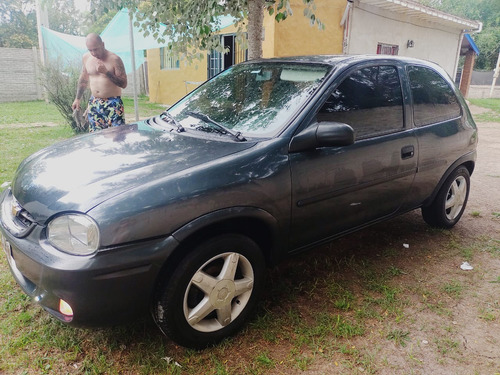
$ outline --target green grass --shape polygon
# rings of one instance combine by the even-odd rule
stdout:
[[[55,123],[60,125],[64,125],[64,120],[54,105],[47,103],[44,101],[33,101],[29,102],[22,102],[0,103],[0,130],[2,125],[7,124],[18,124],[51,123]]]
[[[467,99],[473,104],[482,107],[491,109],[495,111],[496,112],[500,113],[500,98],[489,98],[487,99]]]
[[[149,102],[147,97],[141,95],[138,99],[138,106],[139,114],[140,118],[149,117],[157,115],[163,111],[167,107],[160,104]],[[123,100],[125,112],[127,116],[135,114],[135,108],[133,98],[124,97]]]
[[[401,329],[396,329],[391,331],[386,335],[387,339],[394,341],[397,345],[405,347],[410,339],[409,335],[410,333],[411,332],[400,330]]]
[[[38,127],[16,128],[4,128],[0,127],[0,137],[2,140],[2,144],[0,148],[0,185],[7,181],[11,181],[14,175],[16,169],[23,159],[35,152],[58,141],[72,137],[74,134],[69,126],[58,125],[53,127]]]
[[[64,120],[54,105],[43,101],[32,101],[28,102],[22,102],[0,103],[0,130],[2,125],[13,124],[24,124],[51,123],[64,125]],[[139,117],[149,117],[158,114],[165,109],[164,105],[149,102],[147,97],[141,95],[138,100]],[[135,110],[133,98],[124,97],[123,99],[125,110],[127,116],[135,114]]]
[[[485,122],[500,122],[500,98],[492,98],[488,99],[468,99],[473,104],[481,107],[490,109],[491,111],[486,112],[481,114],[475,115],[474,118],[476,121]]]
[[[451,297],[457,299],[461,297],[464,287],[459,281],[453,280],[453,281],[446,283],[442,288],[443,291]]]

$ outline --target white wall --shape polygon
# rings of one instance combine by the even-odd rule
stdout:
[[[0,102],[21,101],[37,100],[42,98],[42,92],[38,80],[38,54],[36,49],[0,48]]]
[[[461,35],[461,29],[445,29],[444,26],[393,12],[383,10],[379,8],[357,2],[351,15],[351,30],[348,42],[347,53],[352,54],[376,54],[378,43],[390,44],[400,46],[398,55],[418,58],[435,62],[442,66],[452,77],[457,63],[457,56]],[[407,44],[408,40],[414,40],[414,48],[408,48]]]

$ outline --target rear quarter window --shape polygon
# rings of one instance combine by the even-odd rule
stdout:
[[[461,108],[453,89],[450,85],[440,74],[433,70],[426,67],[418,66],[411,66],[407,69],[410,82],[413,104],[413,117],[415,126],[423,126],[453,119],[461,116]]]

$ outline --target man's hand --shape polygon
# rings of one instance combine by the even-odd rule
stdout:
[[[80,99],[75,99],[72,105],[72,109],[73,111],[81,109],[80,108]]]
[[[102,61],[98,60],[97,61],[97,72],[99,73],[106,74],[108,71],[106,67]]]

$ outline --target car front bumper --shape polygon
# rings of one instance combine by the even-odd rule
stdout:
[[[14,277],[25,293],[56,318],[71,325],[86,326],[95,326],[118,323],[135,317],[149,310],[152,296],[157,278],[168,257],[179,243],[171,236],[125,244],[104,249],[91,256],[75,256],[61,252],[51,246],[45,238],[45,227],[35,224],[24,237],[13,235],[6,225],[5,210],[0,210],[0,235],[9,266]],[[73,315],[64,315],[60,310],[61,300],[65,301],[73,311]],[[9,204],[10,191],[4,191],[0,197],[0,204]]]

